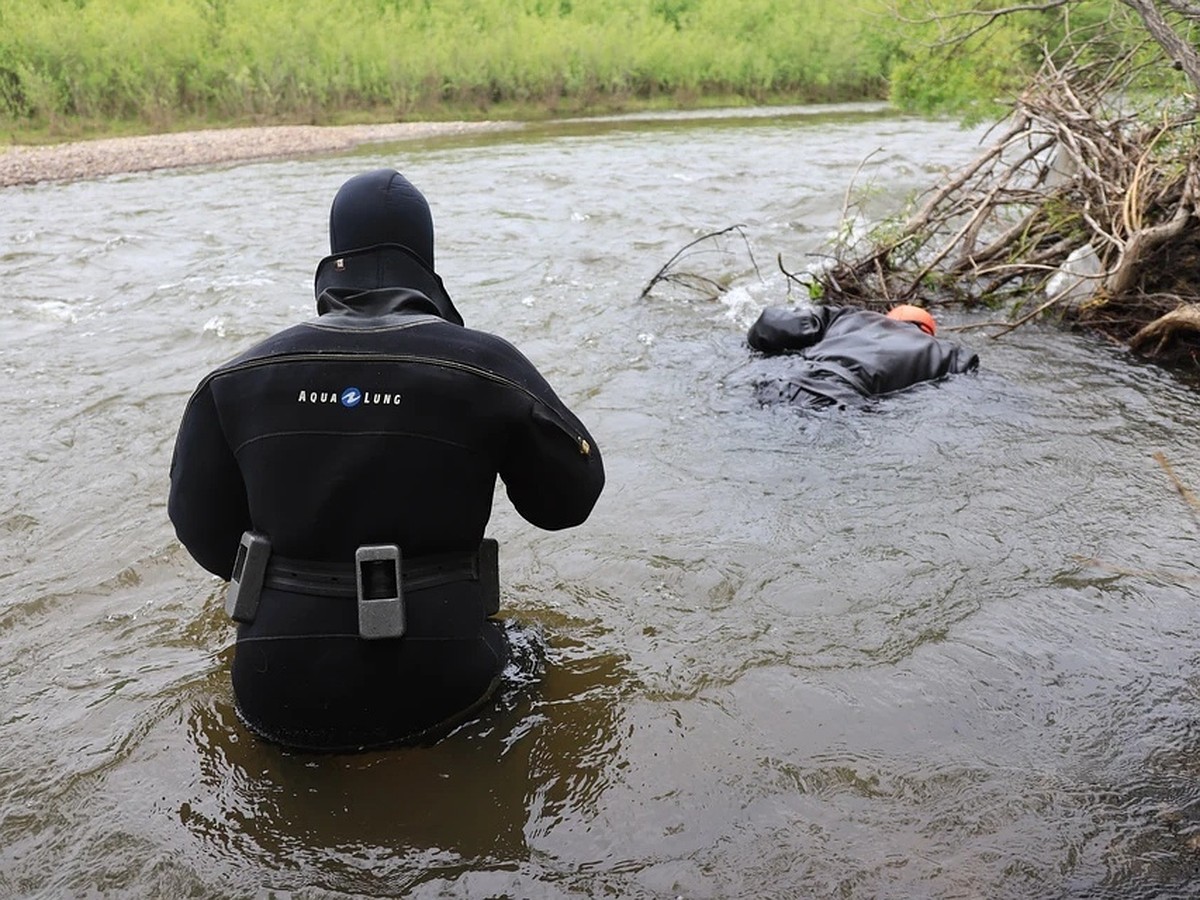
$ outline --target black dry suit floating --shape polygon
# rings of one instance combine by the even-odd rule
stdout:
[[[486,617],[499,611],[498,541],[486,538],[476,550],[430,555],[405,560],[397,544],[359,546],[352,564],[303,561],[273,555],[269,539],[261,533],[247,532],[242,537],[226,601],[226,611],[234,620],[245,623],[253,622],[263,587],[296,593],[357,601],[359,636],[365,639],[402,638],[407,628],[405,591],[419,591],[459,582],[473,582],[478,586],[476,596]]]

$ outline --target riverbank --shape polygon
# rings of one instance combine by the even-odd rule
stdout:
[[[278,159],[346,151],[364,144],[411,140],[476,132],[505,130],[520,127],[516,122],[459,122],[423,122],[338,126],[273,126],[223,129],[99,139],[46,146],[10,146],[0,149],[0,187],[50,182],[65,182],[127,173],[274,158]]]

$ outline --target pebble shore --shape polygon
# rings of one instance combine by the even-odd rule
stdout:
[[[126,173],[273,158],[287,158],[345,151],[360,145],[515,128],[517,124],[501,122],[437,122],[350,126],[276,126],[224,129],[92,140],[45,146],[11,146],[0,148],[0,187],[50,182],[66,182]]]

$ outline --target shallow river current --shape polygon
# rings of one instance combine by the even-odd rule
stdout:
[[[995,341],[983,330],[945,331],[981,354],[980,372],[891,397],[867,411],[814,414],[757,407],[747,383],[745,329],[764,306],[789,301],[783,274],[815,263],[850,194],[881,215],[973,155],[982,133],[860,109],[591,121],[473,139],[369,147],[351,155],[133,175],[0,190],[0,404],[0,897],[1022,898],[1189,897],[1200,891],[1200,521],[1169,475],[1200,490],[1196,390],[1094,338],[1031,324]],[[349,175],[385,165],[401,169],[429,196],[438,233],[437,266],[469,325],[501,333],[524,351],[587,423],[604,452],[609,483],[590,521],[573,531],[541,533],[516,516],[499,489],[490,532],[501,540],[502,599],[522,652],[495,704],[436,747],[333,757],[286,754],[251,737],[235,718],[227,675],[233,631],[220,606],[224,590],[180,549],[166,516],[167,471],[179,415],[200,377],[256,340],[313,313],[312,268],[326,250],[328,202]],[[746,236],[699,244],[682,267],[731,284],[722,300],[704,300],[677,283],[641,290],[688,241],[738,223]],[[948,313],[945,329],[980,322]]]

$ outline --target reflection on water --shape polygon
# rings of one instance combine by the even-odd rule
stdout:
[[[818,256],[854,181],[871,210],[894,209],[942,169],[972,156],[978,134],[940,123],[839,113],[582,123],[478,140],[366,148],[350,157],[263,163],[4,190],[0,199],[0,271],[5,275],[0,489],[0,896],[297,896],[730,898],[789,897],[1073,898],[1192,897],[1200,886],[1200,794],[1196,780],[1198,521],[1155,457],[1161,452],[1183,484],[1200,489],[1194,388],[1086,336],[1028,325],[995,342],[953,313],[940,324],[982,356],[981,372],[899,395],[852,414],[802,415],[753,403],[744,330],[763,306],[787,301],[786,279],[763,262],[781,256],[793,272]],[[312,314],[311,269],[324,250],[329,198],[350,173],[383,165],[400,167],[431,197],[444,279],[469,324],[504,334],[540,366],[601,442],[610,482],[591,520],[580,529],[543,534],[519,521],[500,489],[489,532],[500,539],[503,601],[527,650],[495,705],[436,746],[350,756],[290,755],[257,741],[235,719],[227,677],[232,628],[221,610],[222,589],[177,546],[165,514],[167,467],[182,407],[199,377],[259,338]],[[733,288],[719,303],[646,283],[681,246],[739,222],[748,241],[688,263]]]
[[[350,755],[290,754],[259,740],[242,728],[225,691],[199,698],[186,715],[190,746],[178,749],[193,758],[177,761],[195,773],[190,792],[173,812],[197,842],[196,858],[209,858],[237,870],[270,872],[265,885],[283,891],[310,885],[334,892],[372,893],[380,884],[397,893],[427,882],[452,882],[470,873],[509,869],[531,858],[530,843],[562,824],[589,819],[619,751],[619,687],[630,679],[620,658],[591,656],[584,646],[543,647],[536,631],[509,624],[516,658],[494,707],[435,746]]]

